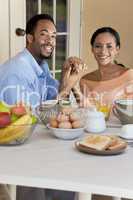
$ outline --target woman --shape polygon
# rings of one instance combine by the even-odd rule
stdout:
[[[99,109],[103,111],[107,114],[115,99],[122,98],[133,98],[133,70],[126,67],[121,64],[119,64],[115,61],[116,57],[119,53],[120,49],[120,37],[117,31],[110,27],[103,27],[101,28],[96,30],[92,36],[91,40],[92,52],[96,60],[98,65],[98,69],[90,73],[88,73],[84,76],[76,75],[81,77],[80,82],[78,77],[75,81],[76,85],[73,86],[72,89],[74,92],[78,102],[83,106],[94,105]]]
[[[98,107],[102,109],[106,112],[106,109],[108,112],[108,108],[110,108],[113,103],[115,99],[122,98],[132,98],[133,96],[133,70],[123,66],[122,64],[118,64],[115,59],[119,52],[120,48],[120,37],[118,33],[113,28],[109,27],[104,27],[95,31],[91,39],[92,52],[96,60],[98,65],[98,69],[97,70],[87,74],[81,79],[80,84],[81,90],[84,95],[88,98]]]

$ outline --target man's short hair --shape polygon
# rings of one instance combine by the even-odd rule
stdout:
[[[49,15],[47,14],[38,14],[34,16],[27,22],[26,29],[26,34],[33,34],[34,31],[37,25],[38,21],[43,20],[49,20],[50,21],[55,25],[53,18]]]

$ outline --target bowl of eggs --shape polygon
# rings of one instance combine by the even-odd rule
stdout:
[[[82,120],[81,119],[80,112],[72,111],[74,112],[67,113],[69,112],[63,113],[64,112],[60,112],[55,116],[54,116],[49,119],[49,123],[48,126],[47,126],[52,134],[53,135],[58,138],[66,140],[70,140],[75,139],[79,137],[84,134],[84,124]]]

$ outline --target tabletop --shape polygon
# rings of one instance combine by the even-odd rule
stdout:
[[[91,193],[108,195],[129,198],[133,198],[133,148],[129,146],[125,152],[121,154],[117,155],[107,156],[101,156],[86,154],[78,151],[75,147],[74,142],[77,140],[61,140],[56,138],[51,135],[47,129],[42,125],[38,125],[35,130],[32,136],[25,144],[18,146],[0,146],[0,183],[3,183],[17,185],[21,185],[38,187],[55,189],[79,192],[86,193]],[[107,133],[113,133],[118,134],[120,130],[117,128],[111,128],[106,130]]]

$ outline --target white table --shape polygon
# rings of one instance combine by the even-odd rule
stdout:
[[[46,129],[42,125],[38,125],[33,135],[28,142],[23,145],[19,146],[8,147],[0,146],[0,183],[15,185],[21,185],[47,188],[63,190],[72,191],[78,192],[80,199],[86,199],[91,194],[101,194],[114,196],[118,197],[133,198],[133,148],[129,146],[125,153],[119,155],[111,156],[101,156],[91,155],[79,152],[78,150],[74,148],[74,141],[66,141],[57,139],[51,136]],[[118,133],[119,129],[109,129],[108,132]]]

